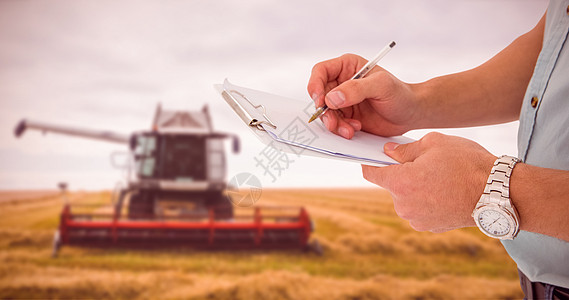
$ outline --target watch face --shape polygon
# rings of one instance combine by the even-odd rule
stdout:
[[[499,211],[495,210],[488,209],[480,212],[478,216],[478,221],[482,229],[491,235],[496,236],[503,236],[509,233],[511,228],[509,220],[506,215]]]

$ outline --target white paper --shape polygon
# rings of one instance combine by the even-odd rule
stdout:
[[[227,92],[236,91],[246,96],[250,102],[233,92],[234,99],[240,103],[249,113],[257,118],[262,119],[263,112],[261,108],[254,109],[249,102],[256,105],[262,104],[265,109],[265,114],[277,128],[273,128],[267,125],[262,125],[266,132],[250,126],[258,138],[267,145],[274,140],[274,146],[282,151],[299,155],[304,155],[324,157],[344,160],[368,165],[383,166],[398,163],[383,152],[383,146],[388,142],[395,142],[401,144],[413,142],[414,140],[403,136],[389,137],[383,137],[359,131],[355,133],[353,138],[349,140],[329,132],[319,119],[311,123],[306,123],[315,111],[313,101],[300,101],[234,85],[225,80],[223,86],[215,86],[219,90],[223,89]]]

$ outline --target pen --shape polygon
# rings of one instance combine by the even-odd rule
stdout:
[[[385,56],[396,44],[393,40],[389,45],[385,46],[376,56],[362,67],[350,80],[362,78],[377,64],[379,60]],[[310,123],[323,114],[329,109],[325,103],[324,106],[319,108],[310,119],[307,123]]]

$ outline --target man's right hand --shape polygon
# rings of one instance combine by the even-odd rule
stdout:
[[[307,89],[318,108],[325,104],[331,109],[320,118],[329,130],[347,139],[351,139],[356,131],[362,130],[377,135],[386,136],[401,135],[409,130],[417,128],[421,117],[421,104],[413,85],[404,83],[385,70],[377,66],[364,78],[353,80],[348,80],[368,62],[361,57],[353,54],[347,54],[340,57],[318,63],[314,66]]]

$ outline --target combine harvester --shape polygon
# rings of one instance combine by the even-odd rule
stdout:
[[[236,135],[213,131],[211,119],[206,105],[201,111],[163,111],[158,105],[151,131],[136,132],[130,135],[123,135],[111,132],[72,128],[27,120],[20,121],[14,132],[18,138],[28,129],[50,132],[125,144],[130,148],[130,164],[126,164],[128,186],[115,189],[111,207],[105,211],[100,208],[85,211],[85,207],[65,203],[61,216],[60,224],[54,238],[54,257],[62,245],[141,248],[186,247],[205,249],[302,249],[322,252],[316,240],[308,243],[313,226],[308,214],[304,208],[286,207],[234,207],[227,193],[226,174],[225,157],[223,141],[229,138],[233,140],[233,153],[239,152],[239,141]],[[261,192],[253,189],[249,192]]]

